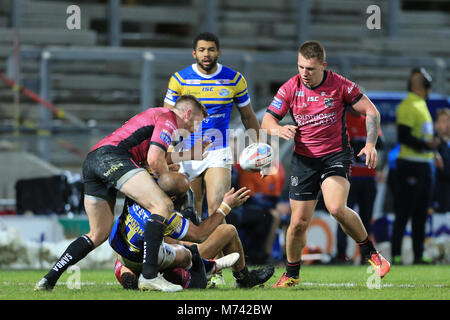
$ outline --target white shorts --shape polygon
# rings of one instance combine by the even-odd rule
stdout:
[[[179,172],[185,174],[191,181],[203,173],[206,169],[211,168],[226,168],[231,170],[233,162],[233,157],[230,146],[225,148],[208,151],[206,158],[201,161],[184,161],[180,163],[180,167]]]
[[[166,269],[172,265],[175,260],[176,256],[176,250],[174,246],[170,244],[168,244],[163,241],[159,249],[158,256],[158,261],[159,269],[162,270]],[[135,262],[128,259],[122,256],[117,254],[119,260],[123,265],[131,270],[136,274],[140,274],[142,269],[142,263]]]

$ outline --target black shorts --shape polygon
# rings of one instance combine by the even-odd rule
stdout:
[[[116,197],[117,191],[123,183],[140,170],[145,170],[134,162],[130,153],[114,146],[103,146],[89,153],[83,163],[83,170],[84,192],[87,195],[100,198],[106,200],[114,200]]]
[[[334,176],[342,176],[348,180],[350,167],[353,157],[353,153],[349,148],[347,150],[331,154],[318,158],[305,157],[294,152],[291,162],[291,174],[289,188],[289,198],[293,200],[303,201],[312,200],[317,200],[319,195],[321,184],[327,177]]]

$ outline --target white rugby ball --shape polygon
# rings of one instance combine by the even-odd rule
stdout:
[[[271,165],[274,157],[273,150],[271,146],[265,143],[253,143],[245,148],[241,153],[239,159],[239,164],[243,170],[253,172],[258,172],[262,169]]]

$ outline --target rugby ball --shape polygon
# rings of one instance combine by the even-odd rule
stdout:
[[[273,150],[271,146],[265,143],[253,143],[245,148],[241,153],[239,159],[239,164],[242,169],[246,171],[253,172],[258,172],[262,169],[271,165],[274,157]]]

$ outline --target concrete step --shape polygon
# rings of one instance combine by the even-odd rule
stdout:
[[[67,45],[88,46],[96,45],[96,32],[87,30],[50,29],[42,28],[19,28],[19,37],[21,45],[25,44],[30,45],[44,46],[47,45]],[[14,32],[12,29],[4,28],[0,28],[0,44],[13,46]]]
[[[381,53],[395,55],[399,55],[407,53],[410,55],[413,53],[417,55],[429,55],[446,57],[450,57],[450,42],[443,39],[440,41],[434,38],[421,38],[420,40],[416,38],[411,38],[397,37],[395,38],[371,39],[363,39],[361,43],[361,47],[371,52],[380,54]]]

